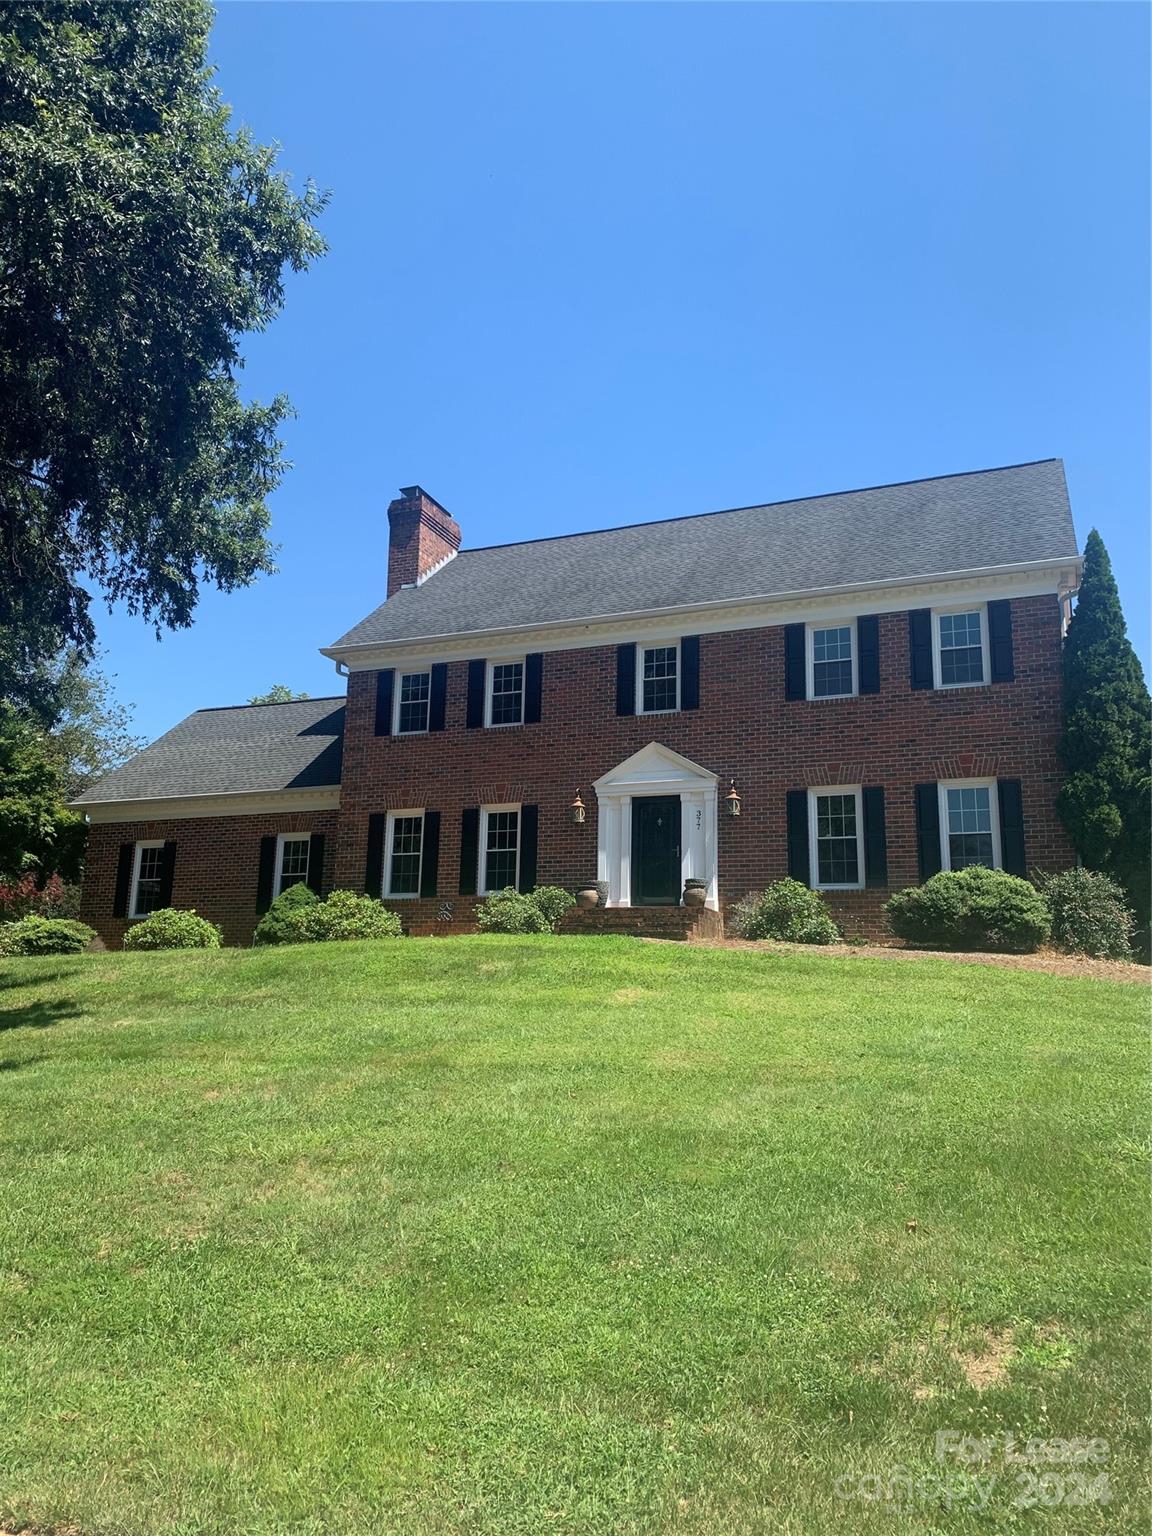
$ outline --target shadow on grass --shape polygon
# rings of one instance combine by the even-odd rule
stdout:
[[[0,1032],[21,1028],[47,1028],[63,1020],[82,1016],[84,1011],[71,998],[58,1000],[33,1002],[21,1007],[0,1009]]]

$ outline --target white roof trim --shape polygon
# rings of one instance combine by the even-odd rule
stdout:
[[[274,791],[250,791],[208,795],[187,795],[120,800],[72,802],[70,808],[86,815],[92,824],[252,815],[283,814],[339,809],[340,791],[338,786]]]
[[[606,792],[620,792],[628,789],[649,790],[658,786],[676,786],[713,787],[718,781],[718,775],[654,740],[593,782],[593,787],[598,796]]]

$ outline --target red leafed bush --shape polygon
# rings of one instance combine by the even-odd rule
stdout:
[[[26,916],[35,915],[49,919],[74,918],[78,909],[79,887],[65,883],[58,875],[52,874],[41,887],[32,873],[27,873],[17,880],[0,882],[0,922],[15,921]]]

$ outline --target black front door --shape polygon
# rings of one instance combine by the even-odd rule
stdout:
[[[631,885],[631,903],[635,906],[660,905],[678,905],[681,897],[681,805],[677,796],[640,797],[632,800]]]

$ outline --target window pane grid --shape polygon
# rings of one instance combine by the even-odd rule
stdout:
[[[399,702],[398,731],[402,733],[422,732],[428,729],[430,686],[430,673],[405,674],[401,677]]]
[[[141,848],[135,902],[133,910],[135,915],[146,915],[159,907],[162,881],[163,859],[163,847],[146,847]]]
[[[516,884],[519,822],[519,811],[489,811],[486,820],[485,860],[485,876],[484,885],[486,890],[499,890]]]
[[[816,796],[818,884],[823,885],[855,885],[859,883],[859,857],[857,837],[857,811],[855,794]]]
[[[419,815],[408,817],[396,817],[393,821],[388,893],[394,896],[419,894],[423,823],[423,817]]]
[[[642,712],[647,713],[666,711],[674,711],[677,707],[677,647],[651,647],[643,649],[642,681]]]
[[[281,875],[279,886],[281,893],[293,885],[305,881],[307,877],[309,856],[309,837],[285,839],[282,845],[281,860]]]
[[[991,796],[987,786],[947,789],[946,796],[950,869],[957,870],[974,865],[994,866],[995,854],[992,827]]]
[[[518,724],[522,722],[523,683],[523,662],[493,665],[491,680],[491,725]]]
[[[853,686],[852,671],[852,626],[838,626],[833,628],[814,630],[812,634],[813,676],[813,696],[817,698],[851,694]]]
[[[981,618],[979,611],[958,614],[941,614],[939,620],[941,685],[983,682],[983,660]]]

